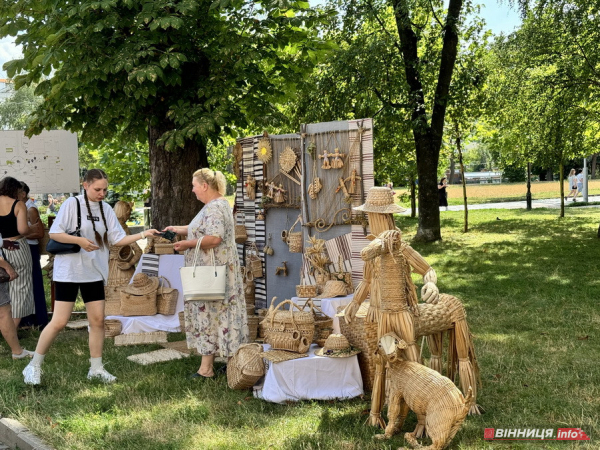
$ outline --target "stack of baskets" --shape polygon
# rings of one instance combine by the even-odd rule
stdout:
[[[163,277],[150,277],[143,273],[139,273],[134,276],[132,284],[124,286],[119,286],[120,304],[119,312],[114,314],[125,316],[145,316],[159,314],[171,315],[175,313],[179,292],[175,289],[170,287],[169,281]],[[115,288],[109,287],[111,290]]]
[[[290,300],[285,300],[275,307],[272,304],[265,318],[262,322],[264,326],[265,338],[265,343],[270,344],[272,349],[277,350],[284,350],[297,353],[306,353],[308,350],[313,340],[315,330],[314,319],[312,312],[303,311],[294,303]],[[289,305],[289,311],[280,309],[285,305]],[[295,307],[299,311],[292,311]]]
[[[350,324],[346,324],[343,312],[338,312],[341,333],[346,337],[352,346],[362,350],[358,356],[358,360],[365,391],[372,391],[375,374],[375,357],[378,345],[377,338],[377,323],[367,321],[366,317],[369,306],[369,302],[364,302],[358,310],[354,319]],[[345,307],[340,307],[339,311]]]

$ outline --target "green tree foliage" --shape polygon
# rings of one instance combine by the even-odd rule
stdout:
[[[30,119],[30,115],[41,102],[42,99],[34,94],[35,86],[23,88],[13,92],[11,96],[5,100],[0,102],[0,129],[7,130],[24,130],[27,126]]]
[[[206,143],[219,141],[221,135],[234,133],[233,126],[244,127],[251,123],[269,123],[278,114],[274,104],[292,93],[297,82],[329,46],[318,37],[315,28],[330,16],[313,11],[305,1],[280,2],[272,0],[257,2],[244,1],[142,0],[85,0],[75,3],[65,0],[37,0],[34,8],[29,0],[0,3],[0,36],[16,36],[16,43],[22,45],[24,57],[5,64],[5,69],[18,87],[40,82],[35,91],[44,99],[27,131],[30,135],[55,126],[78,132],[84,142],[98,145],[118,134],[126,142],[149,142],[150,166],[154,215],[161,224],[186,223],[196,214],[197,206],[188,201],[191,173],[200,167],[207,166]]]
[[[488,140],[507,165],[514,164],[522,165],[528,161],[542,166],[559,168],[562,195],[563,168],[565,163],[575,157],[595,153],[598,140],[598,116],[592,113],[598,106],[599,78],[597,70],[600,54],[597,44],[600,34],[598,26],[598,6],[591,6],[582,2],[569,3],[557,2],[529,11],[520,30],[505,38],[500,39],[494,44],[490,64],[490,98],[495,99],[488,118]],[[561,217],[565,214],[562,206]]]

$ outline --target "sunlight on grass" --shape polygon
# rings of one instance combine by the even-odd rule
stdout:
[[[543,442],[483,442],[483,430],[487,427],[542,428],[581,427],[594,440],[600,433],[597,419],[600,408],[600,376],[598,332],[600,325],[598,259],[600,244],[596,234],[600,217],[600,209],[573,209],[565,219],[558,219],[556,210],[483,210],[470,212],[471,231],[462,233],[462,212],[449,212],[442,215],[442,240],[431,244],[411,243],[437,271],[440,292],[454,294],[464,303],[480,366],[483,385],[478,399],[486,414],[468,418],[449,448],[465,450],[506,449],[556,450],[597,448],[596,442],[587,443]],[[228,390],[224,377],[196,383],[186,377],[200,365],[198,357],[142,367],[125,359],[129,355],[154,350],[159,346],[116,347],[107,339],[104,358],[107,368],[118,377],[118,383],[108,386],[85,380],[89,364],[86,331],[66,331],[60,334],[45,360],[42,386],[35,388],[23,385],[21,371],[27,362],[12,361],[4,343],[0,348],[0,414],[18,419],[56,449],[130,449],[151,450],[208,449],[264,449],[305,450],[312,449],[359,450],[393,449],[406,445],[402,433],[415,427],[416,417],[410,413],[402,432],[384,444],[372,439],[379,431],[364,424],[371,399],[274,405],[253,398],[251,392]],[[396,219],[408,243],[415,236],[417,220],[401,215]],[[33,349],[40,332],[30,330],[20,332],[25,347]],[[420,293],[422,277],[412,274]],[[429,349],[423,348],[423,356],[429,357]]]

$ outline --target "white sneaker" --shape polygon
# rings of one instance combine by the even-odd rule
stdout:
[[[32,358],[34,354],[34,352],[27,350],[24,347],[21,354],[12,354],[12,359],[15,360],[27,358]]]
[[[41,379],[42,371],[41,366],[30,364],[29,363],[23,371],[24,379],[25,384],[32,385],[37,385],[41,384]]]
[[[117,378],[108,372],[102,367],[101,369],[93,370],[90,367],[87,377],[90,380],[97,378],[101,380],[102,382],[107,383],[111,383],[116,382]]]

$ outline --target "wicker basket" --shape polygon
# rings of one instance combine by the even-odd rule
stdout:
[[[174,254],[175,252],[172,243],[158,243],[154,244],[154,253],[159,255],[168,254]]]
[[[228,385],[231,389],[242,390],[251,388],[264,374],[264,364],[262,356],[259,354],[264,350],[260,344],[251,343],[249,344],[242,344],[227,366],[227,379]]]
[[[157,303],[156,299],[157,295],[157,290],[143,295],[137,295],[121,292],[120,299],[121,297],[121,305],[120,314],[123,316],[144,316],[155,315],[157,312]]]
[[[273,349],[280,350],[286,350],[294,352],[303,353],[307,351],[314,336],[314,320],[312,312],[301,311],[299,307],[290,300],[285,300],[275,307],[271,306],[263,322],[265,329],[265,343],[270,344]],[[285,304],[289,305],[290,311],[279,310]],[[294,307],[300,311],[292,311]]]
[[[248,316],[247,320],[249,331],[249,341],[251,342],[255,340],[258,336],[258,329],[259,323],[261,319],[259,316]]]
[[[186,312],[182,311],[178,313],[180,327],[180,331],[183,332],[185,332],[185,313]]]
[[[104,287],[105,291],[105,316],[120,315],[121,304],[121,300],[120,296],[121,294],[120,289],[125,286],[121,285],[117,285],[113,286],[109,285]]]
[[[235,225],[234,231],[235,241],[236,243],[240,244],[244,244],[248,239],[247,231],[245,225],[243,224],[238,224],[240,225]]]
[[[248,245],[248,249],[246,255],[246,264],[247,270],[251,271],[254,278],[263,278],[263,266],[262,261],[259,255],[258,249],[255,244],[256,243],[252,242]]]
[[[296,285],[296,294],[298,297],[305,298],[312,298],[316,296],[317,294],[317,286],[315,285]]]
[[[365,391],[372,391],[375,374],[375,355],[378,347],[377,336],[377,322],[366,322],[366,314],[369,306],[369,302],[364,302],[359,309],[354,319],[350,324],[346,324],[343,314],[339,319],[341,332],[348,340],[352,346],[362,350],[358,357],[359,365],[363,381]]]
[[[300,222],[301,218],[300,215],[290,229],[287,236],[287,241],[289,248],[290,253],[302,253],[303,249],[303,245],[302,231],[296,232],[292,231],[296,224]]]
[[[157,292],[157,313],[165,315],[171,315],[175,314],[179,293],[177,289],[171,287],[170,282],[164,277],[160,276],[158,280],[162,280]],[[165,282],[168,285],[165,288]]]
[[[313,342],[323,348],[325,341],[329,335],[333,333],[333,319],[324,314],[322,310],[317,306],[309,299],[305,304],[303,308],[309,306],[314,317],[315,331]]]
[[[255,304],[255,285],[254,281],[247,281],[244,283],[244,287],[245,301],[247,305],[251,305]]]
[[[250,305],[246,304],[246,312],[248,317],[253,316],[255,313],[255,305],[253,304]]]
[[[112,337],[116,336],[120,334],[122,329],[122,324],[120,320],[113,319],[109,319],[104,321],[105,337]]]

